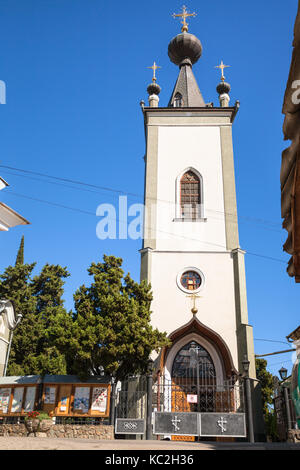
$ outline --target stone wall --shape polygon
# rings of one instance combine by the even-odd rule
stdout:
[[[68,424],[64,425],[53,425],[50,430],[46,433],[44,433],[45,437],[58,438],[70,438],[93,439],[99,439],[110,440],[114,439],[114,430],[113,426],[105,425],[75,425]],[[27,431],[24,424],[4,424],[0,426],[0,437],[3,436],[7,437],[11,436],[14,437],[27,436]],[[40,436],[42,433],[37,433]],[[33,434],[29,435],[33,437]]]
[[[288,433],[288,437],[287,441],[293,443],[300,443],[300,430],[289,430]]]

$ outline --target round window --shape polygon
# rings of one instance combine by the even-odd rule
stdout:
[[[179,288],[185,292],[194,292],[200,290],[200,289],[203,285],[204,279],[204,277],[200,270],[199,270],[195,268],[189,268],[185,270],[178,274],[177,279],[177,283]]]
[[[188,290],[192,290],[192,291],[196,290],[200,287],[201,283],[201,278],[199,274],[197,272],[193,271],[187,271],[182,274],[181,279],[181,283],[184,288]]]

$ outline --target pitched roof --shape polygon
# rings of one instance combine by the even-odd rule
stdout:
[[[17,225],[27,225],[31,223],[27,221],[27,220],[4,203],[0,202],[0,231],[7,231],[8,229]]]
[[[10,186],[9,185],[1,176],[0,179],[0,190],[6,187],[6,186]]]
[[[168,106],[173,107],[175,98],[177,93],[181,94],[182,100],[182,107],[205,107],[205,103],[192,70],[192,66],[187,64],[181,66],[177,81],[176,83],[171,97]]]

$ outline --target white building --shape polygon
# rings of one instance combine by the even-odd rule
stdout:
[[[193,74],[192,66],[201,57],[202,47],[198,37],[188,33],[184,23],[182,33],[173,38],[169,45],[168,54],[172,62],[179,66],[179,75],[167,107],[159,107],[159,86],[154,73],[153,83],[148,86],[149,107],[142,106],[144,116],[146,140],[145,171],[145,206],[144,241],[141,253],[141,278],[151,283],[153,292],[152,313],[152,325],[162,331],[166,331],[173,345],[165,349],[157,360],[159,369],[170,378],[178,376],[184,377],[190,367],[189,354],[191,343],[196,343],[209,366],[213,369],[218,383],[242,373],[242,361],[247,357],[250,362],[250,376],[255,384],[256,375],[252,327],[248,322],[244,253],[239,244],[232,136],[232,127],[239,105],[229,106],[230,85],[225,82],[222,62],[222,78],[217,88],[220,106],[205,102]]]
[[[5,368],[7,361],[11,342],[13,329],[17,326],[17,320],[15,317],[14,309],[12,303],[7,299],[0,299],[0,377],[5,372]],[[4,203],[0,202],[0,231],[7,231],[12,227],[19,225],[28,225],[29,223],[27,220]],[[4,179],[0,177],[0,191],[9,185]]]
[[[4,203],[0,202],[0,231],[7,231],[12,227],[19,225],[26,225],[30,223],[27,220]],[[8,186],[8,184],[4,179],[0,177],[0,190],[1,190]]]

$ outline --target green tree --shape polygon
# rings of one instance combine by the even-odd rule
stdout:
[[[68,365],[69,361],[69,343],[72,330],[72,314],[65,311],[63,298],[65,279],[70,275],[65,267],[46,264],[43,268],[39,275],[34,277],[31,283],[32,294],[36,300],[36,309],[35,314],[37,319],[41,326],[42,332],[38,340],[36,353],[32,359],[32,367],[41,374],[67,374],[69,371]]]
[[[270,406],[273,402],[273,395],[274,391],[273,382],[273,377],[271,373],[267,371],[267,362],[265,359],[257,358],[256,361],[256,369],[257,379],[260,381],[264,414],[268,413]]]
[[[8,369],[8,375],[51,374],[66,374],[68,370],[67,348],[68,336],[72,329],[72,316],[64,309],[62,299],[64,280],[69,274],[65,268],[46,264],[39,275],[31,277],[35,264],[25,265],[18,263],[14,266],[8,267],[0,278],[0,297],[13,300],[17,313],[21,313],[24,317],[14,333]]]
[[[277,428],[275,412],[273,406],[272,408],[273,402],[274,387],[273,382],[273,375],[267,371],[267,362],[265,359],[257,358],[256,361],[256,370],[257,378],[260,382],[262,399],[263,411],[266,428],[266,432],[269,437],[274,441],[278,440]]]
[[[20,264],[24,264],[24,234],[21,239],[20,246],[17,254],[16,261],[15,265]]]
[[[9,266],[0,277],[0,298],[14,301],[14,306],[17,314],[22,314],[23,318],[17,329],[15,330],[8,368],[7,375],[21,375],[25,373],[23,366],[24,356],[27,352],[31,350],[31,346],[32,340],[25,330],[23,336],[19,333],[25,318],[27,319],[31,317],[35,310],[35,300],[32,296],[30,285],[30,277],[36,263],[31,264],[16,264],[16,266]],[[35,336],[35,328],[31,332],[32,336]],[[11,364],[15,365],[11,370]]]
[[[104,255],[102,263],[93,263],[87,271],[93,278],[90,288],[82,285],[74,295],[75,307],[72,340],[72,347],[74,358],[74,371],[82,376],[92,374],[100,374],[103,368],[106,374],[114,373],[119,380],[130,373],[145,372],[150,354],[154,350],[158,350],[168,343],[165,333],[161,333],[150,325],[150,306],[152,298],[151,287],[144,281],[139,284],[133,281],[128,273],[124,278],[124,273],[121,268],[122,259]]]

